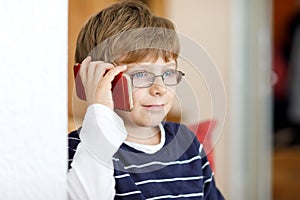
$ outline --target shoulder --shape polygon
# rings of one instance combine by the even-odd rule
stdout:
[[[188,128],[186,125],[180,123],[172,122],[163,122],[162,124],[166,133],[171,133],[176,135],[177,134],[183,132],[185,132],[189,134],[193,134],[192,133]]]
[[[175,146],[179,149],[183,149],[180,151],[184,151],[188,150],[190,152],[196,152],[198,153],[199,148],[201,145],[198,140],[196,136],[186,125],[178,123],[170,122],[164,122],[163,125],[165,132],[166,137],[166,141],[164,146],[170,146],[168,145]]]
[[[187,139],[187,138],[192,140],[196,139],[196,135],[185,125],[180,123],[170,122],[164,122],[162,123],[167,137],[170,137],[168,138],[172,139],[176,136],[177,137],[183,137]]]

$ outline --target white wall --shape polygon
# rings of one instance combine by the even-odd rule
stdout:
[[[1,141],[0,150],[1,154],[0,165],[0,198],[9,200],[16,199],[45,199],[66,199],[66,187],[65,176],[67,168],[67,143],[66,139],[67,127],[67,26],[68,2],[64,0],[55,0],[49,1],[43,0],[2,0],[0,8],[0,22],[1,26],[0,37],[0,88],[1,94],[0,107]]]

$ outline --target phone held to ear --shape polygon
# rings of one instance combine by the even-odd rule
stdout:
[[[114,104],[114,108],[117,109],[127,111],[131,111],[133,108],[133,104],[131,86],[131,79],[127,74],[119,73],[114,79],[112,82],[112,96]],[[74,68],[74,74],[76,89],[77,96],[82,100],[86,101],[86,96],[83,84],[81,78],[79,74],[80,64],[75,64],[73,70]]]

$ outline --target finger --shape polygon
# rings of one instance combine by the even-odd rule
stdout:
[[[116,76],[121,72],[125,71],[127,68],[127,67],[125,64],[124,66],[120,66],[114,67],[115,68],[109,70],[104,77],[105,80],[111,82],[112,82],[115,77]]]
[[[85,58],[81,64],[79,72],[82,82],[84,83],[86,82],[87,74],[87,67],[89,63],[90,63],[92,59],[91,56],[89,56]]]
[[[95,69],[94,74],[95,78],[96,77],[95,81],[98,83],[101,78],[103,78],[103,77],[106,73],[109,70],[115,67],[110,63],[101,63],[103,64],[98,64]]]
[[[94,72],[96,64],[95,63],[91,63],[88,65],[87,74],[87,81],[88,83],[92,81],[94,78]]]
[[[102,61],[92,61],[91,63],[90,61],[87,71],[87,80],[88,82],[92,82],[94,81],[96,77],[95,76],[95,70],[97,67],[98,66],[102,67],[100,66],[102,66],[104,62]]]

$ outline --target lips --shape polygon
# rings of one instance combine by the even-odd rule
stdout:
[[[165,104],[150,104],[148,105],[143,105],[144,108],[152,110],[160,110],[164,108]]]

